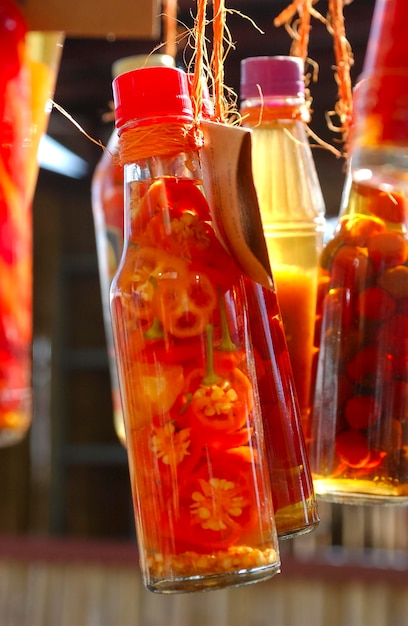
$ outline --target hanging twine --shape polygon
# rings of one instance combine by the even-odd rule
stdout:
[[[197,124],[198,124],[201,117],[202,103],[202,95],[204,70],[205,48],[206,11],[207,5],[207,0],[197,0],[197,12],[196,16],[193,36],[195,44],[194,70],[192,73],[191,96],[193,105],[194,118]]]
[[[219,121],[224,122],[225,118],[224,83],[224,34],[226,22],[226,13],[224,0],[213,0],[213,10],[214,14],[213,21],[213,44],[212,63],[213,75],[214,97],[214,118]]]
[[[351,47],[346,37],[345,24],[343,12],[343,8],[344,0],[329,0],[329,24],[328,28],[332,33],[334,44],[334,49],[336,64],[335,77],[338,87],[338,101],[335,107],[335,111],[340,121],[340,126],[338,130],[342,133],[343,144],[347,143],[350,126],[352,119],[352,91],[351,70],[354,60]]]
[[[284,25],[292,38],[293,42],[290,53],[312,62],[308,57],[308,50],[310,31],[310,18],[313,17],[325,24],[333,39],[333,45],[336,65],[334,74],[338,89],[338,99],[333,111],[328,112],[327,117],[328,128],[332,131],[341,133],[343,144],[347,144],[349,128],[351,123],[352,111],[352,87],[350,71],[354,61],[351,47],[346,37],[345,22],[343,14],[344,0],[329,0],[327,17],[322,16],[314,7],[318,0],[293,0],[274,20],[274,25],[278,27]],[[331,118],[336,115],[340,122],[340,126],[335,126]],[[329,146],[314,136],[318,143]],[[330,147],[333,152],[339,152]],[[298,13],[299,18],[295,19]]]
[[[203,81],[206,77],[210,79],[212,84],[212,91],[213,113],[210,119],[226,124],[230,115],[238,112],[227,103],[226,93],[228,92],[232,102],[235,95],[232,90],[227,88],[224,81],[224,67],[225,59],[229,50],[233,46],[226,22],[227,11],[224,0],[212,0],[213,14],[212,21],[206,18],[207,0],[197,0],[197,13],[193,35],[194,45],[194,53],[193,58],[194,64],[192,90],[192,98],[195,105],[196,119],[198,124],[201,117],[201,112],[203,89]],[[209,23],[212,27],[212,51],[209,61],[207,53],[206,27]]]
[[[308,50],[310,31],[310,24],[312,9],[312,5],[318,0],[294,0],[291,4],[278,15],[274,20],[274,25],[278,27],[285,25],[291,36],[293,43],[290,51],[291,55],[299,57],[306,61],[308,54]],[[291,27],[291,23],[297,13],[300,16],[298,28],[296,30]]]

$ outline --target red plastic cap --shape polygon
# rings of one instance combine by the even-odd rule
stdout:
[[[302,59],[298,57],[284,56],[275,56],[273,57],[264,56],[247,58],[241,61],[241,100],[271,96],[294,97],[303,96],[305,87],[303,73],[304,67]]]
[[[193,120],[193,112],[189,92],[187,76],[183,70],[167,67],[146,67],[124,73],[113,80],[113,92],[115,107],[115,114],[116,126],[120,128],[130,122],[143,124],[154,121],[163,121],[167,118],[178,118],[188,122]]]

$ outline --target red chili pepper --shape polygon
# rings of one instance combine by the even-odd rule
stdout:
[[[157,248],[151,247],[131,247],[128,251],[127,262],[118,285],[124,295],[121,298],[124,309],[128,309],[137,318],[149,321],[153,321],[154,315],[152,305],[156,289],[160,281],[171,279],[175,281],[187,275],[187,266],[184,261]]]
[[[158,363],[136,363],[124,373],[123,378],[125,387],[124,402],[128,422],[131,429],[137,429],[152,423],[154,418],[158,416],[161,421],[170,419],[170,411],[182,391],[184,379],[182,366]]]
[[[346,430],[337,435],[335,443],[335,449],[341,461],[354,468],[364,467],[370,461],[370,452],[368,446],[367,438],[362,434],[355,430]]]
[[[150,221],[159,216],[163,225],[170,226],[170,216],[172,212],[173,218],[187,212],[191,215],[197,216],[200,220],[207,221],[211,219],[208,205],[204,196],[198,188],[194,181],[171,179],[157,179],[144,191],[139,202],[139,206],[135,208],[135,214],[132,219],[132,231],[136,238],[146,231],[146,227]],[[160,225],[159,219],[156,226]]]
[[[197,550],[207,551],[209,546],[215,549],[227,547],[232,544],[244,533],[252,528],[257,522],[257,508],[255,504],[252,469],[248,462],[237,457],[230,461],[223,454],[218,457],[212,457],[211,462],[198,468],[187,478],[180,491],[180,500],[179,523],[175,530],[177,538],[182,542],[195,545]]]
[[[248,424],[254,401],[251,382],[245,374],[238,368],[234,368],[226,376],[218,376],[214,369],[214,365],[212,337],[212,327],[207,326],[206,374],[197,387],[188,389],[192,395],[188,410],[192,417],[204,431],[207,440],[238,431]]]
[[[202,444],[200,439],[191,427],[180,427],[175,420],[158,420],[153,424],[147,425],[144,429],[132,431],[132,443],[141,477],[150,473],[152,466],[160,474],[161,489],[170,492],[181,482],[198,463],[202,453]]]
[[[338,249],[333,259],[331,273],[331,282],[330,287],[337,287],[350,289],[353,293],[361,284],[365,284],[370,270],[370,263],[366,251],[353,245],[344,245]]]
[[[217,296],[213,286],[206,275],[188,271],[186,275],[175,278],[159,280],[155,289],[152,301],[152,309],[155,315],[160,321],[165,331],[178,338],[188,338],[197,336],[204,332],[205,328],[210,321],[217,303]]]
[[[392,358],[388,353],[386,344],[382,345],[378,343],[377,345],[368,346],[358,351],[346,366],[346,374],[353,382],[365,386],[377,386],[379,378],[383,383],[389,381],[392,376]]]
[[[236,432],[245,426],[253,406],[252,388],[249,379],[240,369],[236,368],[226,377],[220,378],[217,382],[210,384],[203,382],[193,393],[190,408],[195,418],[203,428],[217,434]]]
[[[345,408],[345,418],[347,423],[354,429],[366,429],[377,423],[381,417],[382,408],[380,403],[376,401],[375,396],[364,394],[352,396],[346,403]]]
[[[374,217],[359,215],[346,216],[340,220],[339,224],[336,231],[342,241],[351,246],[366,247],[369,240],[373,235],[386,231],[386,226],[382,220]]]
[[[408,244],[403,234],[395,232],[386,232],[377,234],[371,237],[367,245],[368,255],[377,271],[382,271],[388,268],[404,264],[407,260],[408,256]]]
[[[388,293],[384,290],[377,286],[372,286],[362,291],[357,298],[356,308],[359,315],[369,320],[378,321],[383,321],[390,318],[394,312],[396,307],[395,299]]]
[[[369,211],[375,216],[385,221],[393,223],[404,223],[406,214],[405,201],[404,197],[400,194],[395,192],[386,192],[374,187],[360,183],[353,182],[353,186],[357,193],[365,198],[366,204]]]

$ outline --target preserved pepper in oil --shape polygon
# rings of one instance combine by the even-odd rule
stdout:
[[[197,154],[188,147],[183,135],[163,152],[161,143],[154,146],[153,153],[135,153],[125,163],[125,242],[123,255],[111,288],[111,309],[116,356],[125,421],[126,439],[143,576],[148,589],[166,593],[224,587],[269,578],[279,570],[279,556],[258,395],[243,276],[215,233],[209,208],[200,188],[201,179]],[[146,68],[120,76],[114,83],[117,123],[124,146],[133,133],[154,132],[161,121],[177,134],[179,126],[193,122],[186,75],[180,69]],[[162,90],[160,99],[153,97],[158,84]],[[146,97],[137,100],[142,84]]]

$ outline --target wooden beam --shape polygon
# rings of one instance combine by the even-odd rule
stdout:
[[[19,0],[19,5],[30,30],[49,31],[64,31],[68,36],[79,37],[99,37],[139,39],[152,39],[158,37],[160,30],[160,18],[161,4],[159,0],[136,0],[132,2],[124,0],[71,0],[67,3],[63,0]]]

